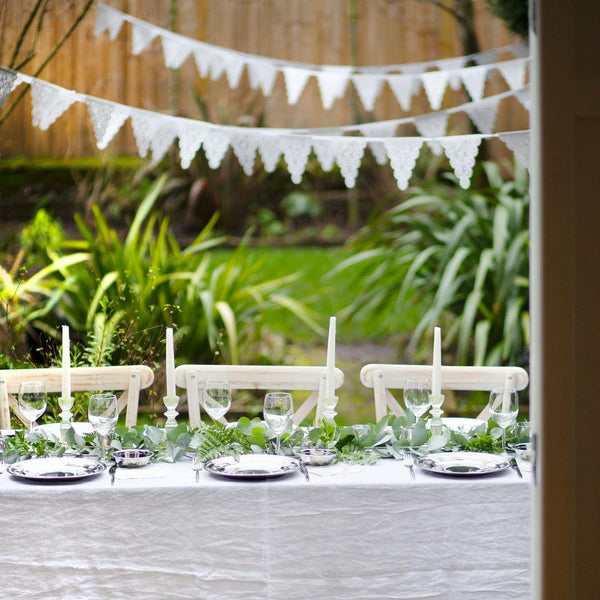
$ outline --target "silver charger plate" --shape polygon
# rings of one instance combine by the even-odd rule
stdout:
[[[37,482],[50,482],[54,483],[75,481],[95,476],[105,471],[107,467],[105,463],[90,459],[78,457],[55,457],[33,458],[17,462],[8,466],[7,471],[16,478]]]
[[[510,466],[509,460],[505,456],[489,453],[462,451],[457,452],[434,453],[423,456],[417,457],[414,464],[423,470],[446,475],[465,476],[484,475],[499,472],[506,469]]]
[[[299,467],[298,462],[294,459],[283,456],[268,454],[245,454],[238,457],[230,456],[220,457],[216,459],[210,460],[204,463],[204,469],[209,473],[227,478],[236,479],[266,479],[284,476],[298,471]]]

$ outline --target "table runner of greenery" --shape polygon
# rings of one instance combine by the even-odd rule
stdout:
[[[433,437],[423,420],[417,420],[410,413],[400,417],[387,416],[377,423],[369,424],[360,431],[353,426],[338,426],[326,422],[317,427],[301,427],[282,435],[281,452],[292,456],[299,448],[314,447],[336,448],[339,462],[370,464],[382,457],[401,458],[403,450],[426,451],[468,450],[472,451],[501,452],[501,429],[492,421],[482,423],[468,431],[453,431],[445,428],[443,435]],[[153,450],[155,461],[175,462],[193,453],[203,461],[221,456],[275,451],[275,434],[258,418],[251,420],[243,416],[233,427],[219,423],[203,424],[198,428],[191,429],[186,423],[171,429],[148,425],[129,428],[118,426],[110,443],[111,450],[135,447]],[[93,433],[80,435],[72,427],[65,432],[64,441],[51,433],[19,431],[3,440],[4,462],[11,463],[31,457],[54,455],[60,456],[68,452],[82,455],[99,456],[99,442]],[[508,441],[514,443],[522,441],[509,431]],[[407,428],[411,428],[410,440],[404,436]]]

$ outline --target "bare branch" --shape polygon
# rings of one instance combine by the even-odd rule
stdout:
[[[21,32],[17,41],[11,58],[9,62],[9,67],[13,68],[17,60],[17,57],[21,47],[26,37],[27,33],[33,22],[37,13],[41,6],[44,0],[37,0],[37,1],[26,22]]]

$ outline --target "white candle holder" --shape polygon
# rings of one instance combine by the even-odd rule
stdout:
[[[430,421],[430,430],[432,435],[442,435],[444,427],[442,420],[440,418],[444,411],[440,410],[444,400],[444,394],[430,394],[429,397],[431,408],[430,413],[432,417]]]
[[[165,429],[172,429],[176,427],[177,423],[176,418],[179,413],[176,409],[178,405],[180,397],[176,395],[174,396],[163,396],[163,402],[166,408],[165,415],[167,419],[165,423]]]
[[[71,411],[74,403],[74,397],[69,397],[59,396],[58,401],[61,411],[59,415],[61,419],[60,427],[60,431],[61,441],[66,442],[66,432],[70,429],[72,425],[71,421],[73,415]]]

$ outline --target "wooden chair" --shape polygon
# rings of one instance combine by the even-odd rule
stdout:
[[[232,389],[286,391],[302,390],[311,392],[310,396],[294,411],[294,424],[299,425],[315,407],[318,419],[322,414],[322,400],[325,388],[325,367],[315,366],[274,366],[252,365],[211,365],[188,364],[178,366],[175,370],[176,386],[186,388],[190,427],[198,427],[201,423],[199,390],[208,379],[227,379]],[[344,376],[342,371],[336,368],[335,390],[343,384]]]
[[[431,380],[432,370],[431,365],[422,365],[367,364],[361,369],[360,378],[363,385],[374,390],[375,412],[377,421],[384,417],[388,409],[395,415],[402,415],[404,410],[390,392],[389,389],[403,389],[407,378],[422,378]],[[470,391],[475,390],[489,391],[496,387],[503,387],[507,374],[512,374],[514,389],[521,390],[527,387],[529,380],[527,372],[523,368],[513,366],[493,367],[457,366],[441,366],[441,383],[442,389]],[[479,419],[487,420],[490,414],[487,407],[478,415]]]
[[[93,392],[102,391],[121,392],[119,399],[119,412],[126,408],[126,415],[125,424],[129,427],[136,425],[137,419],[140,390],[147,388],[154,382],[154,373],[150,367],[142,365],[129,365],[125,366],[87,367],[76,367],[70,369],[71,377],[71,388],[73,392]],[[38,368],[29,369],[0,370],[0,427],[4,429],[10,428],[10,408],[24,424],[29,424],[28,420],[19,411],[16,397],[18,393],[20,384],[25,381],[43,381],[47,392],[60,394],[62,383],[62,368]]]

